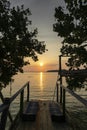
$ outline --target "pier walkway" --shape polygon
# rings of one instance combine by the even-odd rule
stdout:
[[[12,97],[8,98],[4,98],[1,92],[0,93],[0,97],[2,101],[2,103],[0,106],[0,130],[7,130],[7,123],[8,125],[8,130],[80,130],[84,129],[85,130],[87,129],[86,124],[87,124],[85,121],[83,125],[76,120],[79,120],[77,115],[75,118],[72,118],[66,108],[67,97],[66,99],[67,93],[68,93],[71,95],[83,105],[87,108],[87,100],[82,98],[82,97],[75,93],[71,90],[61,85],[56,84],[56,100],[30,100],[29,95],[30,95],[29,82],[27,82],[22,88],[15,93]],[[14,118],[10,110],[12,104],[13,107],[14,102],[13,104],[14,100],[19,96],[20,97],[19,100],[19,109],[17,113]],[[85,117],[86,116],[82,117],[85,118]],[[23,95],[26,94],[25,96]],[[84,114],[86,115],[85,112]],[[9,118],[9,123],[8,121]],[[25,91],[26,93],[24,93]],[[27,89],[27,92],[26,91]],[[16,107],[15,108],[16,110]]]
[[[39,103],[39,109],[36,116],[36,120],[34,121],[25,121],[19,120],[21,121],[17,124],[19,125],[15,127],[17,128],[13,128],[13,130],[72,130],[72,129],[66,121],[64,122],[65,121],[62,122],[58,121],[60,122],[56,121],[56,122],[51,120],[51,117],[49,109],[49,104],[52,102],[50,101],[38,101]]]

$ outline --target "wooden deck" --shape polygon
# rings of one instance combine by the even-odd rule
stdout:
[[[13,129],[18,130],[72,130],[72,129],[67,122],[60,122],[62,123],[58,122],[53,122],[51,119],[51,117],[49,109],[49,105],[50,101],[38,101],[39,103],[39,109],[37,114],[36,119],[35,121],[22,121],[22,120],[17,124],[19,125],[15,127],[17,128],[12,129],[15,130]]]

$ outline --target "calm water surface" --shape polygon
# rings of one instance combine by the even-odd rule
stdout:
[[[29,72],[31,73],[26,72],[28,73],[19,74],[13,77],[14,81],[13,83],[8,85],[4,90],[3,88],[3,92],[4,96],[8,97],[13,95],[18,90],[28,81],[30,81],[30,98],[43,99],[51,99],[54,93],[55,85],[56,85],[57,75],[59,74],[55,73],[42,73],[44,72],[36,73],[32,72],[34,73]]]
[[[2,91],[5,97],[10,97],[14,94],[28,81],[30,81],[30,99],[48,100],[53,100],[54,92],[56,85],[56,83],[58,75],[57,73],[45,73],[41,72],[39,73],[32,72],[34,73],[30,72],[31,73],[25,72],[27,73],[19,74],[13,77],[14,81],[14,82],[10,84],[5,88],[2,90],[4,91]],[[82,104],[78,101],[72,96],[67,93],[66,94],[66,108],[69,112],[72,117],[75,121],[76,122],[78,122],[75,124],[79,124],[80,121],[81,122],[79,126],[79,130],[86,130],[87,126],[87,108],[85,108],[83,104]],[[14,119],[17,112],[19,109],[19,98],[20,100],[19,96],[18,96],[15,101],[11,104],[10,109],[11,115],[12,113],[12,115]],[[87,99],[87,90],[86,92],[84,88],[80,89],[82,90],[77,90],[76,93],[77,93],[84,98]],[[9,119],[7,123],[7,129],[5,130],[7,130],[10,123]],[[64,86],[66,84],[64,79],[63,78],[63,82]],[[25,100],[26,98],[26,90],[25,92]],[[55,96],[56,98],[56,94],[55,92]],[[77,119],[79,119],[79,122],[78,121]]]
[[[18,74],[13,77],[14,81],[11,83],[5,88],[4,87],[2,91],[5,97],[9,97],[13,95],[15,93],[28,81],[30,81],[30,98],[43,99],[52,99],[52,97],[54,94],[54,92],[55,88],[58,75],[57,73],[49,72],[50,73],[44,72],[46,73],[40,72],[39,73],[33,72],[27,72],[22,74],[20,73]],[[80,89],[82,90],[79,89],[75,92],[77,93],[84,98],[87,99],[87,91],[85,91],[85,88]],[[64,78],[63,80],[63,85],[66,85]]]

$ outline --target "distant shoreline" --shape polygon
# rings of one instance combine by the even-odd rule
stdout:
[[[45,72],[60,72],[57,70],[48,70]]]
[[[31,72],[36,73],[45,72],[43,73],[52,72],[60,72],[57,70],[49,70],[45,71],[23,71],[26,73]]]

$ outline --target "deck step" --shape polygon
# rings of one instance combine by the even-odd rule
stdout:
[[[39,105],[37,101],[29,101],[25,110],[22,116],[22,120],[25,121],[35,121],[36,117],[39,107]]]
[[[62,113],[60,109],[60,108],[57,103],[56,103],[53,102],[49,104],[49,109],[52,121],[63,122],[65,121],[65,118]]]

